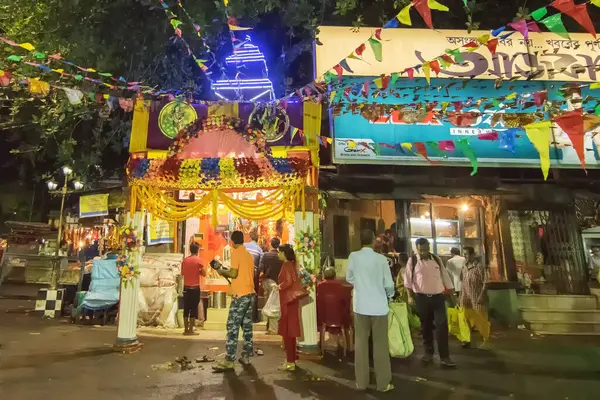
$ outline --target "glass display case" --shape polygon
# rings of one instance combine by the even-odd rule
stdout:
[[[415,241],[422,236],[430,241],[432,253],[445,258],[450,257],[450,250],[455,247],[461,250],[466,246],[470,246],[474,248],[477,255],[482,255],[483,250],[482,243],[481,213],[480,208],[466,204],[452,203],[445,204],[439,203],[414,203],[410,205],[409,219],[411,236],[412,250],[416,252]]]

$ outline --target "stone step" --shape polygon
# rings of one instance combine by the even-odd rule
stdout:
[[[204,321],[204,330],[213,331],[221,331],[226,332],[226,322]],[[253,324],[253,330],[256,332],[263,332],[267,330],[267,325],[266,321],[263,321]]]
[[[595,296],[573,295],[540,295],[520,294],[518,297],[520,308],[533,309],[567,310],[597,310],[598,308],[597,298]]]
[[[579,335],[600,336],[600,323],[588,322],[567,322],[545,321],[538,321],[526,323],[529,329],[539,334],[552,335]]]
[[[600,323],[600,310],[573,310],[551,309],[527,308],[521,308],[520,311],[524,321],[532,323],[540,321],[545,322],[562,322],[566,323],[571,322],[581,322]]]

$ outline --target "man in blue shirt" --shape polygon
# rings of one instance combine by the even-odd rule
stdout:
[[[372,334],[374,366],[378,391],[387,392],[393,390],[388,340],[388,299],[394,295],[394,284],[388,262],[385,256],[377,253],[373,250],[375,236],[372,230],[362,230],[361,235],[362,250],[351,253],[348,259],[346,279],[354,288],[353,308],[355,316],[355,369],[356,385],[359,390],[366,390],[369,384],[370,369],[369,364],[369,336]]]

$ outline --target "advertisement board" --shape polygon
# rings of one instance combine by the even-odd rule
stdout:
[[[80,196],[80,212],[79,214],[80,218],[103,216],[108,216],[108,204],[109,194],[97,194],[95,195]]]
[[[362,104],[356,98],[361,95],[362,80],[353,78],[343,84],[353,87],[351,96],[345,97],[332,108],[334,143],[334,163],[432,165],[428,160],[410,148],[408,144],[447,141],[467,138],[480,166],[540,167],[539,153],[530,141],[523,129],[516,134],[513,153],[500,147],[498,140],[481,140],[480,135],[492,132],[500,133],[510,128],[499,114],[518,118],[536,113],[538,118],[547,119],[549,114],[533,104],[533,93],[537,91],[547,91],[549,100],[559,99],[564,109],[573,107],[562,92],[563,82],[516,81],[496,87],[494,81],[486,80],[459,81],[447,79],[432,79],[430,85],[423,79],[399,80],[388,90],[377,96],[362,100],[366,104]],[[561,168],[581,168],[581,164],[568,135],[554,123],[550,151],[551,166]],[[392,105],[402,105],[409,108],[421,105],[432,106],[436,112],[429,122],[405,123],[401,113]],[[462,104],[462,113],[472,112],[476,116],[468,126],[458,126],[440,112],[442,105],[458,101]],[[600,164],[597,148],[600,137],[597,129],[585,133],[584,143],[586,168],[598,168]],[[429,159],[438,165],[469,166],[470,162],[458,149],[437,155],[430,151]],[[486,108],[478,106],[479,100],[488,100],[508,96],[512,93],[516,101],[500,102],[495,106]],[[369,115],[369,108],[384,103],[385,112],[376,119]],[[578,98],[584,99],[592,92],[585,87]],[[597,103],[589,103],[592,107]]]

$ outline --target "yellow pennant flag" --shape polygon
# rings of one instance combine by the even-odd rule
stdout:
[[[550,165],[550,143],[552,139],[552,134],[551,129],[552,125],[552,121],[540,121],[524,126],[527,136],[538,152],[540,157],[540,163],[545,181],[547,179]]]
[[[430,70],[431,70],[429,61],[427,62],[422,64],[423,71],[428,84],[430,84]]]
[[[227,7],[229,3],[229,0],[223,0],[225,7]]]
[[[327,137],[326,140],[329,144],[332,144],[333,143],[333,139],[331,137]]]
[[[291,140],[293,140],[299,129],[295,127],[292,127],[291,138]]]
[[[517,92],[514,92],[506,96],[506,100],[512,100],[516,98],[517,94]]]
[[[338,92],[334,90],[330,92],[330,100],[328,101],[333,102],[334,99],[337,93]]]
[[[232,31],[239,31],[250,30],[253,28],[241,27],[229,24],[229,29]]]
[[[348,144],[348,148],[353,149],[355,149],[357,146],[356,142],[352,141],[350,141],[346,144]]]
[[[593,83],[590,85],[590,89],[593,90],[600,89],[600,83]]]
[[[440,3],[435,0],[428,0],[428,5],[430,9],[441,11],[445,11],[445,12],[449,11],[449,8],[446,6]]]
[[[20,47],[25,49],[29,51],[31,51],[35,50],[35,48],[31,43],[25,42],[27,43],[23,43],[19,44]]]
[[[29,80],[29,87],[30,93],[37,95],[45,96],[49,93],[50,89],[50,84],[44,81],[40,81],[39,78],[34,78]]]
[[[490,38],[490,34],[486,34],[477,38],[477,41],[482,44],[487,44]]]
[[[413,150],[413,148],[412,143],[406,142],[402,143],[401,144],[402,147],[407,149],[411,151]]]
[[[377,87],[377,88],[381,89],[383,85],[382,86],[383,81],[382,83],[382,78],[380,77],[373,80],[373,81]]]
[[[412,6],[412,3],[406,6],[398,13],[397,18],[399,22],[405,25],[412,26],[412,23],[410,15],[410,10]]]

